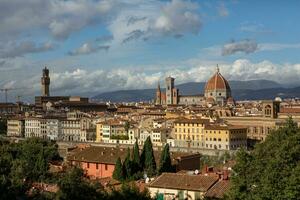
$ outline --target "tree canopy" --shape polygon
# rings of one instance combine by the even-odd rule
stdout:
[[[233,169],[232,185],[231,190],[228,195],[228,199],[243,200],[261,199],[268,200],[275,200],[286,199],[293,200],[299,199],[300,193],[300,131],[296,124],[290,118],[284,126],[269,134],[265,141],[256,145],[253,151],[249,152],[242,150],[237,153],[236,158],[236,164]]]

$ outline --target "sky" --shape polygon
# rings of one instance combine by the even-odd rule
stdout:
[[[176,78],[176,84],[195,81],[206,81],[214,73],[217,63],[223,76],[229,80],[248,80],[263,79],[272,80],[282,84],[299,85],[300,67],[300,28],[298,20],[300,19],[300,1],[294,0],[285,1],[237,0],[218,1],[214,0],[46,0],[0,0],[0,88],[20,88],[9,93],[9,100],[13,101],[19,95],[26,99],[40,93],[40,81],[42,68],[46,66],[50,69],[52,95],[91,95],[114,90],[153,88],[160,82],[162,86],[165,76],[172,76]],[[4,99],[4,94],[0,92],[0,100]]]

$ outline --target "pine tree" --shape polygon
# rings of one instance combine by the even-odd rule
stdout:
[[[172,172],[173,169],[172,168],[170,153],[169,149],[169,145],[167,143],[164,147],[163,151],[161,153],[160,162],[159,171],[158,171],[159,173],[166,172]]]
[[[118,157],[116,163],[115,168],[113,174],[113,178],[117,180],[122,181],[124,180],[124,174],[122,164],[120,157]]]
[[[154,155],[153,150],[152,143],[150,137],[151,136],[147,137],[146,141],[145,141],[142,153],[141,158],[142,169],[146,172],[148,176],[153,176],[155,174],[156,170],[156,164]]]

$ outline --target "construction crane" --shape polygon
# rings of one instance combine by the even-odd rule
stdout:
[[[0,91],[3,92],[4,92],[5,96],[5,103],[8,103],[8,91],[16,90],[25,89],[29,89],[27,88],[0,88]]]

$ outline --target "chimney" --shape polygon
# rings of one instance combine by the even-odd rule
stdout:
[[[102,150],[101,155],[104,155],[104,152]]]
[[[229,178],[229,173],[228,169],[227,169],[223,171],[223,180],[228,180]]]

